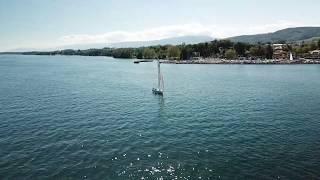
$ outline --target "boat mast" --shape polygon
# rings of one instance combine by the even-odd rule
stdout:
[[[157,64],[158,62],[158,89],[160,89],[160,62],[158,58],[157,62],[158,60]]]

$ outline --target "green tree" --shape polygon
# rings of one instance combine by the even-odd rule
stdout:
[[[313,42],[312,41],[309,45],[309,49],[312,50],[318,49],[317,48],[317,44],[316,44]]]
[[[192,56],[192,48],[189,46],[185,46],[181,47],[181,52],[180,59],[183,60],[187,60],[191,58]]]
[[[273,49],[271,45],[269,43],[265,48],[265,57],[268,59],[272,59],[273,55]]]
[[[245,56],[246,46],[244,43],[239,42],[235,44],[234,47],[234,48],[238,55],[243,56]]]
[[[309,46],[306,46],[306,45],[302,47],[302,53],[308,53],[310,51]]]
[[[114,58],[132,58],[133,56],[133,49],[131,48],[121,48],[117,49],[114,49],[112,54]]]
[[[143,58],[148,59],[154,59],[156,57],[156,53],[154,49],[149,48],[145,48],[143,51]]]
[[[76,53],[74,50],[70,49],[64,49],[66,50],[62,50],[61,53],[63,55],[75,55]]]
[[[138,51],[137,49],[137,53],[136,58],[139,59],[143,59],[143,52],[140,48]]]
[[[265,56],[265,52],[264,48],[260,45],[256,45],[254,46],[253,46],[249,49],[251,57],[252,56],[257,57],[261,57]]]
[[[112,56],[112,49],[108,48],[104,48],[99,51],[101,51],[100,54],[102,56]],[[78,54],[82,53],[80,52],[82,51],[78,50]]]
[[[319,38],[317,45],[318,45],[318,49],[320,49],[320,40]]]
[[[170,46],[168,49],[168,57],[171,59],[180,59],[181,50],[176,46]]]
[[[299,46],[293,48],[293,52],[294,52],[299,55],[302,54],[302,48]]]
[[[158,58],[161,59],[166,59],[167,58],[167,54],[168,54],[166,49],[160,49],[159,53],[158,54]]]
[[[259,50],[257,46],[254,46],[249,49],[251,57],[252,56],[258,56],[259,54]]]
[[[237,55],[236,51],[233,49],[228,49],[225,53],[225,57],[228,59],[235,59]]]

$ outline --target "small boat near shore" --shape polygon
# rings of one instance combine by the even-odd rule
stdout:
[[[134,62],[135,64],[139,64],[141,62],[153,62],[153,60],[135,60]]]

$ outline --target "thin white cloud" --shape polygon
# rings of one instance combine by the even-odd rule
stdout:
[[[87,34],[80,34],[70,35],[64,36],[59,39],[62,43],[67,44],[80,44],[103,43],[111,43],[129,41],[142,41],[155,40],[167,38],[180,36],[195,35],[209,35],[212,30],[200,24],[194,24],[175,25],[158,27],[144,30],[140,31],[131,32],[127,31],[117,31],[109,32],[102,34],[91,35]]]
[[[59,41],[60,43],[65,45],[76,44],[109,43],[121,42],[130,41],[147,41],[180,36],[195,35],[205,35],[210,36],[214,38],[223,38],[240,35],[250,34],[254,34],[272,32],[282,29],[290,27],[306,26],[306,24],[295,22],[285,21],[281,20],[271,24],[264,24],[248,26],[224,25],[205,25],[197,23],[186,24],[165,26],[148,29],[140,31],[136,31],[132,32],[128,31],[118,31],[108,32],[101,34],[81,34],[67,35],[60,38]]]
[[[116,31],[108,32],[101,34],[73,34],[64,36],[59,38],[54,42],[35,42],[31,45],[29,44],[27,49],[50,50],[62,48],[69,45],[77,45],[81,44],[90,46],[90,44],[101,43],[105,44],[112,43],[130,41],[145,41],[156,40],[173,37],[192,35],[205,35],[210,36],[214,38],[225,38],[240,35],[245,35],[265,33],[272,32],[286,28],[290,27],[311,26],[320,26],[319,24],[314,24],[312,25],[299,22],[294,22],[282,20],[273,23],[265,24],[243,25],[207,25],[196,23],[185,24],[179,25],[173,25],[157,27],[143,30],[139,31]],[[3,50],[12,50],[13,48],[9,49],[9,48]]]

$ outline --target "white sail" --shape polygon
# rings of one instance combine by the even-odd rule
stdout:
[[[161,95],[163,95],[163,91],[164,87],[163,78],[161,74],[160,67],[160,62],[161,61],[157,60],[158,74],[158,86],[159,87],[155,88],[152,89],[153,93]]]
[[[293,56],[291,52],[290,53],[290,60],[292,61],[293,60]]]
[[[161,75],[160,68],[160,64],[159,59],[157,63],[158,63],[158,89],[160,89],[161,81]]]
[[[162,73],[161,76],[161,83],[160,88],[163,92],[164,88],[164,81]]]

